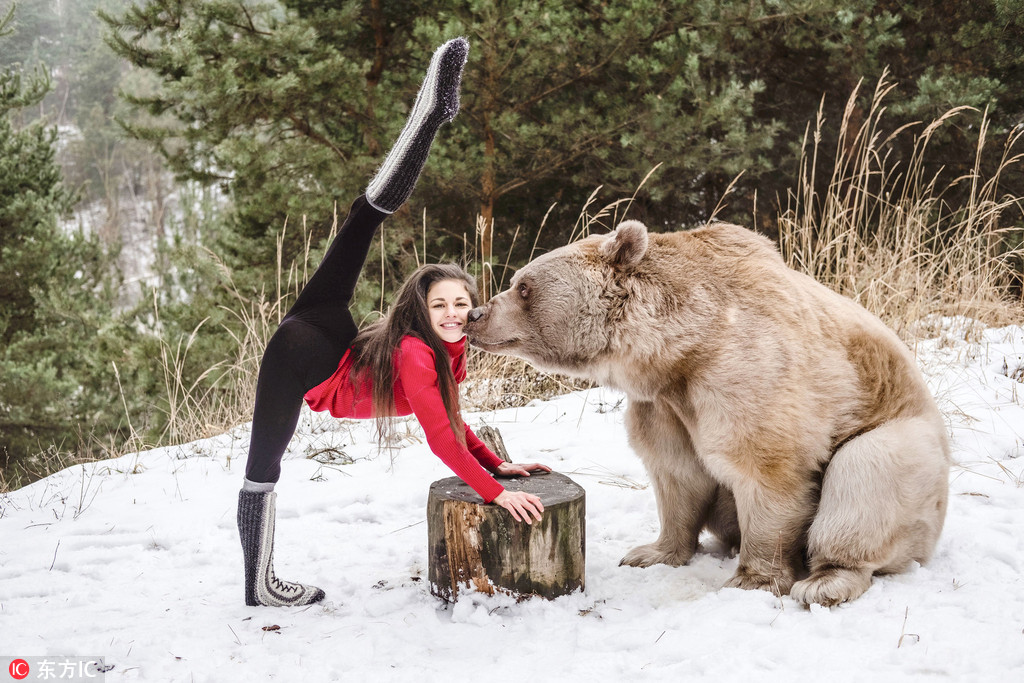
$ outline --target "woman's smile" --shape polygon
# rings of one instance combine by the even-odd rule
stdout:
[[[464,335],[464,329],[469,311],[472,307],[470,296],[464,283],[457,280],[441,280],[431,285],[427,293],[427,302],[431,325],[437,335],[444,341],[451,343],[461,340]]]

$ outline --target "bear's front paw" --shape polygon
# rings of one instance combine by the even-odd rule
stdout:
[[[731,579],[726,583],[724,587],[733,587],[748,590],[767,590],[778,596],[788,594],[793,584],[793,576],[784,573],[772,574],[761,574],[740,567]]]
[[[805,604],[817,603],[823,606],[830,607],[856,598],[866,591],[871,581],[871,571],[864,569],[854,569],[835,567],[814,571],[810,577],[794,584],[790,594],[794,599]]]
[[[691,558],[694,553],[667,549],[657,542],[636,547],[627,553],[620,562],[620,566],[648,567],[657,564],[666,564],[672,566],[680,566],[686,564]]]

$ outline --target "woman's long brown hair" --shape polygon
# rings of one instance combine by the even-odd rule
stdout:
[[[439,387],[445,410],[455,437],[464,446],[465,434],[458,401],[458,390],[449,355],[443,342],[433,329],[430,321],[427,293],[433,284],[440,281],[451,280],[465,284],[473,307],[478,306],[477,289],[475,279],[455,264],[429,264],[420,267],[405,281],[387,315],[358,333],[351,346],[353,357],[352,374],[354,378],[368,372],[372,383],[372,403],[377,422],[378,436],[382,444],[388,444],[393,430],[393,418],[396,412],[394,398],[394,356],[404,336],[411,335],[423,341],[433,351]]]

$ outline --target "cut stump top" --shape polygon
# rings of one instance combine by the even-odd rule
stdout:
[[[583,496],[585,492],[578,484],[565,475],[555,472],[549,473],[534,473],[527,477],[500,478],[499,480],[507,491],[523,491],[539,497],[546,508],[577,499]],[[484,500],[458,477],[450,477],[433,482],[430,487],[430,495],[452,500],[482,504]]]

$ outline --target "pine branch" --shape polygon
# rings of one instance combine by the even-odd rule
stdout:
[[[300,118],[296,114],[288,113],[286,118],[294,124],[295,128],[306,137],[323,145],[330,149],[343,161],[348,161],[348,157],[344,152],[328,139],[319,133],[310,126],[308,122]]]
[[[578,142],[575,146],[557,159],[530,173],[524,174],[510,180],[495,189],[493,197],[499,197],[509,192],[551,176],[556,172],[604,145],[608,145],[613,134],[626,128],[638,121],[638,117],[632,117],[608,129],[604,130]]]
[[[528,109],[538,102],[542,101],[553,94],[562,90],[578,82],[605,67],[620,49],[623,45],[620,43],[613,48],[607,55],[597,63],[582,70],[576,75],[548,88],[544,91],[526,100],[524,100],[512,106],[512,111],[523,111]]]

